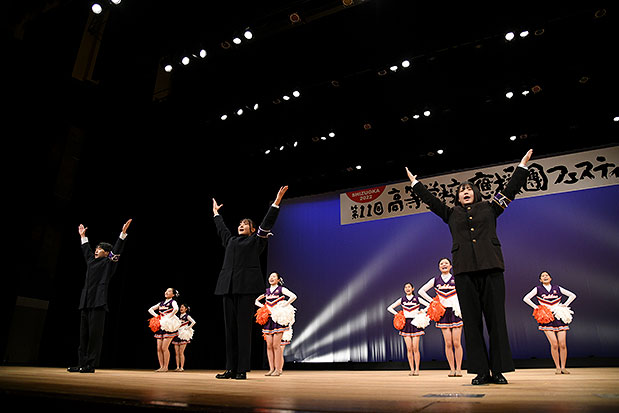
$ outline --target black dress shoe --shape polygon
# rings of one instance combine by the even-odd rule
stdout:
[[[231,370],[227,370],[223,373],[217,374],[216,377],[218,379],[227,379],[234,378],[236,375],[236,373]]]
[[[69,372],[79,372],[81,368],[80,366],[71,366],[73,367],[68,367],[67,370]]]
[[[237,373],[234,378],[237,380],[245,380],[247,377],[245,372],[239,372],[241,373]]]
[[[508,384],[508,383],[505,377],[500,373],[497,373],[492,376],[492,382],[496,384]]]
[[[91,366],[87,365],[88,366],[81,367],[79,370],[80,373],[93,373],[95,372],[95,368]]]
[[[491,379],[491,377],[489,373],[484,373],[482,374],[478,374],[472,381],[472,385],[482,385],[490,383]]]

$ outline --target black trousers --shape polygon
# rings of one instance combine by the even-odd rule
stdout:
[[[490,372],[495,373],[514,371],[514,367],[507,330],[505,314],[505,287],[503,271],[498,270],[486,271],[462,273],[455,276],[456,288],[462,314],[466,348],[467,369],[468,373],[482,374]],[[489,341],[489,352],[486,346],[483,331],[483,320],[485,320]]]
[[[225,330],[226,346],[226,370],[231,370],[237,372],[245,372],[250,371],[251,351],[251,343],[253,323],[253,316],[255,312],[255,300],[258,295],[234,294],[228,294],[223,296],[223,303]]]
[[[78,350],[78,362],[80,367],[87,366],[97,367],[99,366],[106,315],[106,311],[104,307],[81,309],[80,332],[80,342]]]

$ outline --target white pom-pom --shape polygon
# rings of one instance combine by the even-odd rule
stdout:
[[[425,328],[429,325],[431,320],[430,319],[428,315],[423,311],[421,311],[412,319],[411,324],[420,329],[424,329]]]
[[[570,307],[562,305],[556,305],[551,308],[555,318],[560,320],[567,324],[571,323],[572,319],[572,314],[574,313],[570,308]]]
[[[179,318],[174,315],[166,315],[160,318],[160,328],[165,331],[170,332],[174,332],[178,330],[181,324],[181,322]]]
[[[283,335],[282,336],[282,341],[285,341],[290,342],[292,338],[293,332],[293,330],[291,326],[288,330],[284,331]]]
[[[179,328],[178,333],[178,335],[179,339],[187,341],[191,340],[193,336],[194,332],[193,328],[186,326]]]
[[[458,301],[457,300],[452,308],[454,313],[456,317],[461,318],[462,318],[462,316],[460,306]]]
[[[295,313],[296,309],[291,305],[284,305],[280,303],[276,305],[270,309],[271,313],[271,319],[275,322],[281,325],[286,326],[294,323],[295,317]]]

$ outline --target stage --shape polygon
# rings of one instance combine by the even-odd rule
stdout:
[[[43,408],[53,411],[57,408],[67,411],[115,411],[162,410],[223,412],[230,411],[277,412],[391,412],[395,411],[418,412],[442,412],[459,411],[476,412],[519,411],[554,412],[614,412],[619,410],[619,368],[573,368],[570,375],[554,375],[554,369],[523,369],[506,375],[509,385],[495,385],[471,386],[472,375],[455,378],[447,377],[447,370],[422,370],[419,376],[408,376],[408,372],[403,370],[353,371],[297,370],[285,371],[280,377],[264,377],[265,371],[251,371],[245,381],[215,379],[216,371],[204,370],[160,373],[146,370],[98,370],[93,374],[69,373],[63,368],[14,367],[0,367],[0,387],[4,405],[13,406],[16,401],[20,409]]]

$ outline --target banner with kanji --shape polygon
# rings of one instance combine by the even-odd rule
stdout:
[[[537,160],[533,159],[528,163],[529,176],[517,199],[615,185],[619,185],[619,146],[615,146],[593,150],[545,158]],[[413,192],[410,181],[350,191],[340,194],[340,224],[344,225],[426,212],[429,210]],[[456,189],[461,182],[470,181],[478,186],[485,200],[490,200],[493,195],[504,188],[517,166],[518,162],[514,163],[431,177],[418,176],[419,181],[426,186],[428,190],[448,205],[454,206]],[[420,173],[412,166],[411,173]]]

